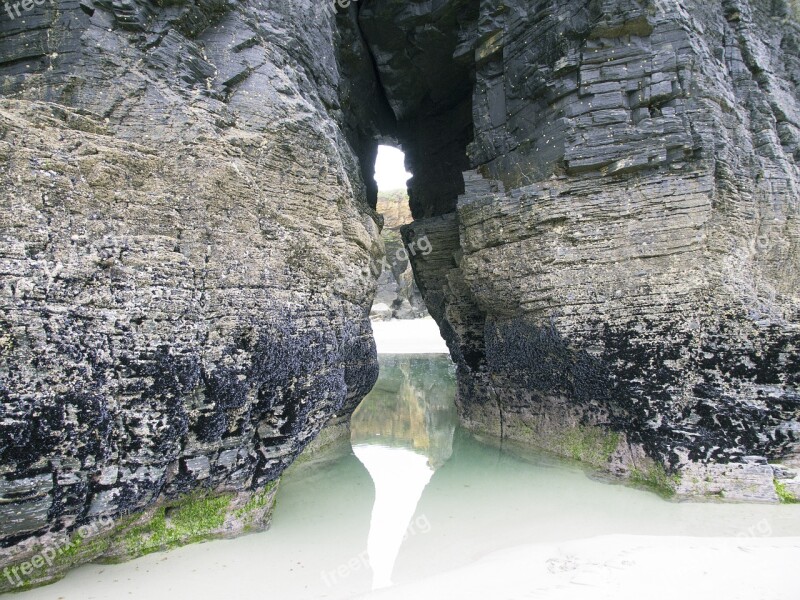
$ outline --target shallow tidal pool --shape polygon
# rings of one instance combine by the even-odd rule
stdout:
[[[431,597],[441,597],[436,578],[480,563],[485,572],[481,579],[491,583],[492,556],[501,556],[505,565],[515,564],[508,552],[533,545],[544,551],[530,554],[531,573],[541,566],[543,574],[529,590],[496,583],[494,598],[607,597],[592,591],[600,574],[625,573],[626,561],[597,565],[568,548],[584,539],[588,549],[612,535],[615,548],[632,548],[632,540],[695,538],[693,542],[668,551],[678,556],[699,548],[704,561],[712,550],[735,571],[740,551],[759,553],[766,539],[776,543],[773,554],[787,559],[785,565],[768,560],[779,571],[797,563],[800,534],[800,505],[744,505],[664,501],[653,493],[598,481],[576,466],[545,455],[514,453],[480,441],[459,428],[453,402],[455,390],[453,366],[446,355],[382,355],[380,381],[353,416],[351,444],[293,466],[282,479],[271,530],[231,540],[210,542],[146,556],[120,565],[87,565],[69,573],[61,582],[13,596],[22,600],[141,598],[151,600],[245,598],[274,599],[347,598],[371,594],[416,597],[429,588]],[[800,598],[800,585],[793,574],[787,573],[785,598]],[[709,558],[707,576],[729,579],[736,573],[725,573]],[[458,597],[485,597],[486,591],[460,590]],[[640,555],[644,561],[654,544],[641,544]],[[717,539],[711,551],[701,538]],[[673,581],[682,575],[665,565]],[[750,590],[741,590],[751,598],[762,597]],[[412,586],[408,596],[398,586]],[[581,570],[581,559],[592,568]],[[669,580],[655,586],[663,591]],[[627,562],[636,565],[635,552]]]

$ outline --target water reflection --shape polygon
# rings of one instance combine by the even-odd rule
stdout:
[[[409,583],[474,564],[478,557],[523,545],[543,544],[561,557],[560,542],[608,535],[720,537],[737,538],[736,552],[749,552],[749,537],[800,537],[800,505],[762,505],[667,502],[652,493],[596,481],[575,466],[535,452],[517,454],[483,442],[455,426],[453,376],[446,357],[381,356],[381,381],[353,419],[353,441],[360,460],[347,448],[344,452],[294,464],[283,476],[271,529],[264,533],[206,544],[191,545],[168,553],[156,553],[120,565],[84,565],[54,585],[21,593],[14,600],[84,599],[111,600],[128,597],[151,600],[172,600],[176,598],[262,600],[266,597],[297,600],[346,600],[368,594],[373,585]],[[681,550],[677,554],[670,573],[681,573]],[[597,565],[616,576],[617,567],[605,566],[599,557]],[[453,593],[432,591],[427,597],[450,597]]]
[[[355,454],[368,470],[375,486],[375,499],[373,507],[367,544],[367,553],[373,573],[372,590],[392,585],[391,575],[407,529],[412,519],[421,496],[433,473],[424,456],[403,448],[391,448],[366,444],[354,447]]]
[[[375,499],[372,512],[367,547],[370,565],[373,572],[373,589],[389,586],[394,565],[424,489],[437,468],[441,467],[452,455],[453,435],[458,421],[453,402],[454,392],[453,366],[446,356],[380,355],[381,373],[376,385],[354,413],[351,423],[351,439],[354,453],[370,473],[375,487]]]

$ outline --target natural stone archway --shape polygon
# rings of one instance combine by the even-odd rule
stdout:
[[[624,1],[526,2],[497,3],[458,0],[434,5],[374,0],[363,2],[359,19],[415,174],[410,188],[415,222],[404,230],[407,241],[426,234],[435,252],[413,260],[418,284],[459,365],[459,407],[463,421],[471,428],[530,443],[662,488],[667,493],[722,495],[740,499],[774,499],[773,470],[766,461],[797,455],[800,430],[798,327],[798,213],[800,138],[798,27],[791,5],[771,2],[675,3]]]
[[[361,0],[343,11],[319,0],[237,2],[63,1],[0,21],[0,177],[4,192],[0,213],[0,566],[26,561],[39,549],[76,540],[82,525],[111,522],[54,564],[26,574],[28,585],[52,579],[74,564],[101,556],[122,557],[267,525],[277,476],[325,425],[342,425],[376,378],[376,358],[367,317],[381,253],[372,170],[377,144],[390,140],[402,145],[414,175],[410,188],[414,222],[403,231],[407,242],[426,234],[433,252],[413,258],[416,280],[458,363],[460,414],[469,427],[532,443],[682,494],[724,493],[732,498],[775,499],[769,460],[796,455],[798,440],[798,242],[800,29],[782,0],[723,1],[720,5],[627,0],[405,2]]]
[[[436,11],[422,3],[412,3],[375,1],[360,3],[358,21],[377,70],[378,78],[396,120],[396,135],[406,155],[406,161],[414,175],[409,185],[410,204],[413,216],[418,219],[453,212],[458,195],[464,192],[462,173],[470,167],[466,152],[467,145],[472,139],[472,83],[474,68],[472,44],[478,1],[440,2]]]

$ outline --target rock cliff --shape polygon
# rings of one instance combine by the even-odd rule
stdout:
[[[589,462],[668,493],[776,500],[775,470],[767,463],[796,455],[800,438],[798,295],[800,160],[800,31],[792,5],[781,2],[644,2],[621,0],[551,2],[457,0],[434,5],[388,1],[367,3],[360,12],[363,28],[398,123],[399,135],[414,175],[410,187],[415,222],[404,229],[407,242],[425,234],[435,252],[412,258],[418,284],[459,365],[459,404],[463,421],[474,429],[524,441]]]
[[[377,379],[377,365],[368,314],[376,283],[371,266],[381,259],[380,221],[362,169],[376,149],[374,125],[391,117],[385,107],[353,99],[377,90],[373,70],[353,19],[315,2],[99,2],[66,0],[34,7],[17,18],[0,20],[0,72],[4,97],[0,105],[0,271],[0,565],[20,564],[17,575],[0,583],[32,585],[52,578],[73,564],[98,557],[121,558],[196,540],[266,526],[278,475],[331,418],[351,412]],[[41,549],[61,549],[44,564]],[[82,529],[101,521],[108,527]]]
[[[769,463],[796,460],[800,441],[799,208],[800,189],[800,34],[796,3],[782,0],[589,0],[423,1],[373,0],[336,4],[321,0],[243,1],[58,0],[10,7],[0,22],[0,179],[3,191],[0,219],[0,565],[16,565],[24,585],[47,581],[82,560],[120,558],[266,525],[278,475],[326,423],[345,421],[375,380],[377,365],[368,319],[382,247],[372,171],[378,142],[394,142],[406,152],[412,222],[401,230],[407,246],[425,239],[432,251],[411,256],[416,281],[458,364],[459,412],[466,426],[568,455],[668,493],[773,501],[797,488],[792,470]]]

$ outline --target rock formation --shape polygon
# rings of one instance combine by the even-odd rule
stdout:
[[[381,236],[385,251],[385,260],[376,269],[380,274],[377,284],[377,290],[370,314],[370,318],[379,320],[423,318],[428,315],[422,296],[415,282],[408,252],[401,237],[400,228],[412,220],[407,195],[403,189],[390,192],[379,192],[375,211],[380,213],[384,220]]]
[[[799,370],[800,29],[796,3],[783,0],[593,0],[417,1],[369,0],[336,4],[321,0],[154,2],[142,0],[57,0],[9,9],[0,22],[0,178],[4,189],[0,215],[0,566],[16,565],[27,586],[51,579],[73,564],[98,557],[119,558],[266,524],[278,475],[327,422],[343,423],[376,379],[376,360],[367,318],[381,254],[373,165],[378,142],[399,143],[414,174],[409,191],[414,222],[402,230],[406,245],[426,237],[433,251],[411,257],[417,283],[457,362],[460,418],[468,427],[541,446],[669,492],[771,501],[798,491],[793,470],[769,463],[796,460],[800,435]],[[67,548],[46,561],[42,549]]]
[[[0,498],[0,566],[21,565],[16,577],[2,579],[1,586],[44,582],[74,563],[99,557],[125,557],[215,535],[228,535],[267,524],[275,479],[332,416],[352,411],[377,378],[377,361],[367,316],[376,285],[370,266],[380,260],[379,221],[360,167],[376,149],[374,125],[386,117],[351,97],[369,93],[375,77],[353,22],[312,1],[151,3],[143,0],[104,2],[58,0],[0,22],[3,100],[0,106],[0,180],[4,194],[0,210]],[[111,526],[84,538],[79,527],[102,520]],[[68,548],[42,565],[41,548]]]
[[[800,438],[799,272],[800,29],[785,2],[645,2],[622,0],[494,3],[469,0],[413,5],[399,1],[366,3],[359,16],[390,104],[398,119],[398,134],[413,174],[410,190],[415,222],[403,230],[407,241],[425,234],[435,252],[412,258],[419,286],[459,365],[459,404],[463,420],[470,428],[528,442],[599,466],[670,493],[776,500],[775,470],[767,463],[796,455]]]

